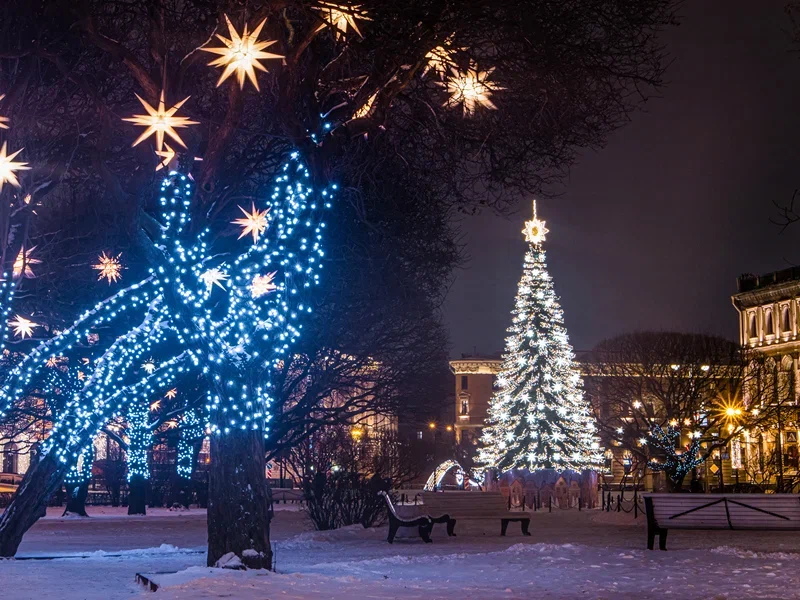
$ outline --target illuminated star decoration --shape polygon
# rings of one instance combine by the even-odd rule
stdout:
[[[16,279],[23,275],[26,278],[35,278],[36,276],[32,270],[30,265],[41,264],[41,260],[31,257],[37,246],[33,246],[27,250],[21,249],[13,265],[13,274]]]
[[[221,47],[201,48],[203,51],[221,55],[213,61],[208,66],[225,67],[217,83],[217,88],[231,75],[236,72],[239,85],[243,88],[246,76],[257,90],[259,90],[255,69],[265,72],[268,70],[258,61],[269,59],[277,59],[284,58],[283,56],[262,51],[276,42],[276,40],[264,41],[257,41],[266,20],[265,18],[250,34],[246,25],[240,37],[226,14],[225,18],[230,34],[230,40],[219,34],[215,36],[225,45]]]
[[[348,6],[329,2],[320,1],[318,7],[312,7],[322,12],[322,18],[327,22],[320,25],[316,31],[319,31],[329,26],[334,29],[336,40],[338,40],[347,32],[348,27],[353,30],[361,37],[363,37],[356,23],[356,19],[367,20],[371,20],[362,9],[361,10],[359,5]]]
[[[353,114],[353,119],[363,118],[368,116],[371,111],[373,105],[376,98],[377,98],[378,92],[376,92],[371,96],[370,96],[363,106],[357,111]]]
[[[269,207],[263,211],[259,211],[251,202],[251,212],[249,213],[239,205],[239,208],[245,216],[244,217],[231,222],[242,227],[242,232],[238,239],[244,237],[249,234],[253,235],[254,244],[258,243],[259,236],[266,230],[268,224],[266,216],[269,211]]]
[[[464,116],[471,116],[475,113],[478,106],[491,109],[497,109],[490,98],[493,92],[504,89],[487,80],[494,70],[480,71],[473,67],[462,73],[451,67],[451,77],[445,82],[436,82],[446,87],[450,97],[446,103],[451,105],[462,104]]]
[[[39,325],[19,315],[15,315],[14,319],[8,322],[9,326],[13,328],[15,336],[23,338],[32,336],[33,328],[38,327]]]
[[[177,395],[177,390],[178,389],[174,388],[166,392],[165,397],[169,399],[174,399]]]
[[[156,150],[155,154],[161,158],[155,169],[157,173],[164,168],[168,168],[175,158],[176,154],[174,150],[165,142],[163,150]]]
[[[51,356],[45,363],[47,367],[52,368],[57,366],[57,359],[55,356]]]
[[[107,256],[104,250],[99,258],[98,256],[98,263],[92,266],[92,268],[99,271],[98,277],[98,281],[104,278],[108,281],[109,285],[113,282],[118,282],[121,278],[121,274],[122,266],[119,260],[121,254],[114,256]]]
[[[1,115],[0,116],[0,129],[9,129],[9,126],[7,125],[10,121],[10,119]],[[5,98],[5,94],[0,94],[0,102]]]
[[[16,171],[26,170],[30,170],[28,163],[12,160],[23,150],[21,149],[9,155],[7,153],[7,142],[4,142],[0,150],[0,192],[4,183],[8,183],[17,188],[21,187],[18,179],[15,174]]]
[[[151,411],[155,411],[159,409],[161,405],[161,401],[159,400],[156,401],[150,404],[150,409]]]
[[[536,202],[534,199],[533,204],[533,219],[525,222],[525,226],[522,231],[525,235],[525,239],[530,243],[538,245],[544,241],[546,235],[549,231],[545,226],[545,222],[537,219]]]
[[[224,290],[226,288],[221,283],[230,277],[215,267],[207,271],[200,276],[201,281],[205,283],[207,289],[209,292],[214,284]]]
[[[170,108],[165,109],[164,91],[162,90],[157,110],[137,94],[136,95],[148,114],[144,115],[135,115],[130,118],[126,118],[122,120],[147,128],[142,134],[131,146],[135,146],[155,133],[156,139],[156,151],[161,152],[164,146],[165,133],[182,147],[187,147],[175,129],[187,127],[199,123],[184,117],[174,115],[189,98],[187,97]]]
[[[256,275],[253,279],[251,285],[251,294],[253,298],[257,298],[261,296],[277,290],[277,286],[273,282],[275,276],[277,272],[272,272],[265,275]]]
[[[438,46],[430,50],[426,55],[427,63],[423,71],[423,76],[432,70],[441,77],[446,76],[448,70],[457,65],[453,59],[454,50],[442,46]]]
[[[142,368],[147,374],[151,374],[155,371],[156,367],[155,363],[154,363],[153,359],[148,359],[142,364]]]

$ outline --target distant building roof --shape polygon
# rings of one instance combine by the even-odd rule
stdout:
[[[791,267],[758,276],[751,274],[744,274],[738,277],[737,282],[737,288],[739,293],[747,292],[765,288],[775,285],[793,281],[800,281],[800,267]]]

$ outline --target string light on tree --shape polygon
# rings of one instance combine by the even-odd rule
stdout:
[[[350,29],[354,31],[361,37],[363,37],[356,22],[357,19],[371,21],[366,12],[362,10],[360,5],[346,5],[328,2],[320,1],[318,6],[313,8],[320,11],[322,17],[325,22],[318,27],[317,32],[329,26],[334,29],[335,37],[337,41]]]
[[[22,151],[22,148],[11,154],[7,154],[7,142],[4,142],[0,149],[0,192],[2,190],[4,183],[8,183],[17,188],[21,187],[20,183],[15,173],[23,170],[30,170],[28,163],[14,160]]]
[[[596,427],[588,402],[584,399],[581,380],[564,324],[563,314],[545,263],[545,253],[542,246],[547,230],[536,215],[534,206],[534,216],[523,231],[529,245],[520,282],[496,390],[491,400],[478,461],[485,468],[495,468],[503,472],[517,467],[533,471],[541,469],[572,470],[600,469],[604,461],[596,433]]]
[[[217,88],[236,71],[240,89],[244,87],[246,76],[255,88],[260,91],[255,71],[257,69],[263,72],[268,72],[260,61],[268,59],[281,59],[285,56],[262,51],[276,42],[275,40],[267,41],[257,41],[262,29],[266,22],[265,18],[251,34],[246,23],[241,37],[236,31],[227,15],[224,16],[229,30],[230,39],[216,33],[216,37],[225,45],[221,47],[200,48],[204,51],[216,54],[220,56],[208,65],[218,67],[225,67],[217,83]]]
[[[144,132],[133,142],[132,147],[137,145],[152,135],[156,136],[156,152],[162,151],[164,146],[165,134],[182,147],[186,149],[186,145],[175,128],[183,128],[199,123],[182,116],[176,116],[177,112],[189,98],[189,96],[166,110],[164,90],[162,90],[157,110],[137,94],[136,96],[148,114],[140,114],[123,120],[146,128]]]
[[[14,332],[14,335],[23,339],[27,337],[32,337],[33,331],[34,328],[39,327],[39,325],[19,315],[15,315],[15,318],[8,323]]]
[[[479,106],[490,109],[497,109],[490,97],[493,93],[505,89],[488,80],[494,70],[493,68],[486,71],[480,71],[473,67],[464,72],[460,72],[451,67],[451,76],[444,82],[436,82],[441,86],[445,87],[450,96],[444,105],[462,105],[464,116],[473,116]]]
[[[121,253],[116,256],[108,256],[104,250],[98,258],[99,263],[92,265],[92,268],[99,271],[98,280],[106,279],[109,285],[118,282],[121,278],[121,274],[122,266],[120,262]]]

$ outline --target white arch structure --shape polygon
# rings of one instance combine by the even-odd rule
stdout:
[[[464,471],[458,462],[453,460],[447,460],[436,467],[427,480],[423,490],[426,491],[433,491],[438,487],[445,476],[449,471],[455,467],[458,469],[457,473],[461,473],[462,479],[464,476]]]

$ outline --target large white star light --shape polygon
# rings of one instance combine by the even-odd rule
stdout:
[[[4,142],[0,150],[0,192],[5,182],[17,188],[21,187],[18,179],[15,173],[22,170],[31,170],[27,163],[19,161],[14,161],[14,158],[21,153],[22,149],[18,150],[10,155],[7,154],[7,142]]]
[[[451,76],[444,82],[436,82],[440,85],[446,87],[450,97],[444,105],[453,105],[462,104],[464,116],[473,116],[479,106],[490,109],[497,109],[490,97],[494,92],[504,89],[491,82],[489,78],[494,70],[493,68],[486,71],[480,71],[473,67],[464,72],[460,72],[455,69],[451,68]]]
[[[201,48],[201,50],[220,55],[216,59],[209,63],[210,66],[225,67],[217,83],[217,88],[236,71],[240,88],[244,88],[245,76],[249,79],[255,88],[259,90],[255,69],[265,72],[268,70],[258,61],[269,59],[281,59],[285,56],[262,51],[277,41],[257,41],[262,29],[266,22],[265,18],[251,34],[246,23],[241,37],[236,31],[227,15],[224,16],[229,30],[230,39],[219,34],[215,36],[223,43],[222,47]]]
[[[160,153],[163,149],[166,134],[182,147],[187,148],[175,128],[182,128],[199,123],[182,116],[176,116],[176,113],[190,97],[187,97],[170,108],[166,110],[164,90],[162,90],[157,109],[150,105],[147,101],[136,95],[147,114],[134,116],[122,120],[147,128],[131,146],[137,145],[152,135],[156,135],[156,150]]]
[[[347,32],[348,28],[353,29],[361,38],[362,36],[355,19],[366,20],[371,20],[361,8],[360,5],[349,5],[320,1],[318,6],[312,8],[321,11],[321,15],[325,23],[321,24],[317,29],[318,32],[326,27],[332,27],[337,41]]]
[[[525,235],[525,239],[530,243],[537,245],[541,244],[545,240],[545,236],[549,231],[545,226],[545,222],[540,220],[537,217],[536,202],[534,199],[533,204],[533,219],[525,222],[525,226],[522,231]]]

